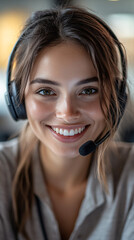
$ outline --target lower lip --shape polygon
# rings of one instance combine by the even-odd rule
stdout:
[[[55,138],[60,141],[65,143],[69,143],[77,141],[85,134],[89,126],[90,125],[86,126],[84,130],[80,133],[77,134],[73,136],[67,136],[61,135],[57,133],[49,126],[47,126]]]

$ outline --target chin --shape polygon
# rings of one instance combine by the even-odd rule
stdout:
[[[68,149],[66,148],[60,149],[60,147],[57,151],[57,149],[50,149],[53,153],[54,154],[58,157],[63,158],[68,158],[69,159],[78,157],[80,154],[79,153],[79,149],[74,149],[76,150],[70,149],[70,151],[68,147]]]

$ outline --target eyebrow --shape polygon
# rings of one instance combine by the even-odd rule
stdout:
[[[37,78],[33,80],[29,83],[31,84],[29,85],[38,83],[45,84],[49,84],[57,86],[61,86],[62,85],[57,82],[50,80],[42,78]],[[93,82],[97,82],[98,80],[98,78],[96,77],[90,77],[92,78],[88,78],[81,80],[75,84],[77,85],[75,86],[78,86],[84,84]]]

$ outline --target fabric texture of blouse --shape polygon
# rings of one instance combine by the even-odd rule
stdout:
[[[88,179],[84,198],[80,207],[77,219],[72,233],[70,236],[69,240],[134,240],[134,145],[132,144],[117,142],[113,142],[106,152],[105,157],[111,164],[111,170],[107,177],[109,190],[109,194],[106,194],[103,189],[96,176],[96,163],[93,161]],[[11,193],[13,176],[16,169],[16,165],[15,158],[18,146],[18,140],[14,139],[4,143],[0,143],[0,240],[24,240],[21,234],[17,234],[12,220],[12,206]],[[52,205],[45,185],[42,171],[39,159],[38,147],[36,147],[33,154],[33,168],[34,190],[34,196],[39,200],[46,232],[49,240],[61,240],[58,224],[54,214]],[[31,218],[27,219],[26,228],[31,240],[44,240],[37,207],[36,201],[34,201]]]

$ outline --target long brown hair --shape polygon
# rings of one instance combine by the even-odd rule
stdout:
[[[116,91],[115,82],[117,78],[122,82],[122,76],[120,72],[119,64],[120,62],[116,45],[112,37],[102,24],[99,22],[99,18],[93,14],[81,8],[73,7],[68,7],[66,8],[62,8],[39,11],[36,12],[28,19],[22,32],[24,32],[21,41],[16,51],[14,77],[16,82],[20,87],[20,92],[19,92],[21,101],[24,101],[24,91],[34,62],[37,56],[43,48],[56,45],[64,41],[72,41],[77,42],[83,46],[89,54],[97,71],[100,93],[100,103],[106,122],[106,131],[108,128],[111,132],[110,137],[97,149],[97,173],[100,181],[107,189],[106,178],[106,165],[103,158],[103,154],[105,149],[115,132],[120,113],[120,108],[118,98],[118,92]],[[18,232],[22,233],[26,239],[29,239],[25,229],[25,224],[27,219],[31,214],[33,199],[32,160],[32,153],[34,148],[38,141],[32,132],[32,131],[28,122],[27,124],[21,133],[19,139],[19,150],[17,158],[18,167],[17,168],[13,183],[13,203],[15,219]],[[114,122],[113,119],[113,114],[114,116]]]

